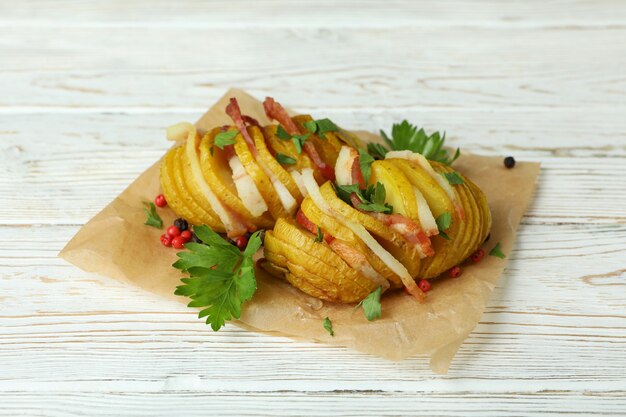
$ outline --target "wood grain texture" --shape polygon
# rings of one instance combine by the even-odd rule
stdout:
[[[462,416],[625,415],[626,407],[626,187],[622,179],[626,174],[626,4],[618,1],[465,2],[453,0],[439,1],[294,2],[280,1],[110,1],[0,1],[0,329],[0,416],[321,415],[355,416],[410,415]],[[340,348],[251,333],[230,325],[214,334],[185,307],[115,281],[83,272],[55,257],[64,244],[88,220],[166,150],[163,127],[182,120],[193,121],[230,86],[243,88],[260,97],[270,93],[297,110],[329,117],[346,128],[376,131],[404,118],[422,123],[428,130],[447,130],[449,143],[470,152],[543,162],[536,198],[523,221],[511,260],[477,328],[463,345],[447,376],[433,375],[421,357],[395,363]]]

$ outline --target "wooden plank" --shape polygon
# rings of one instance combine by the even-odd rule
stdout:
[[[171,384],[179,391],[323,391],[346,390],[395,392],[400,391],[450,392],[461,396],[498,392],[533,393],[544,391],[577,391],[614,393],[626,389],[623,373],[625,367],[626,317],[622,308],[626,225],[523,225],[515,251],[509,254],[511,262],[494,293],[482,321],[462,347],[448,376],[433,376],[422,357],[394,363],[344,349],[246,332],[229,325],[220,332],[213,333],[183,304],[163,299],[116,281],[84,273],[56,257],[57,252],[77,228],[68,226],[0,227],[0,369],[0,393],[25,391],[104,392],[158,392]]]
[[[408,25],[431,26],[495,26],[500,27],[523,26],[597,26],[622,25],[626,16],[626,8],[618,1],[586,1],[574,0],[554,2],[539,1],[515,2],[500,2],[495,0],[467,2],[456,0],[446,0],[433,3],[425,0],[411,1],[406,0],[348,1],[319,0],[314,2],[295,2],[284,0],[260,1],[224,1],[198,2],[191,0],[178,1],[174,3],[162,0],[124,2],[119,0],[103,2],[95,1],[61,1],[29,0],[15,3],[1,9],[0,25],[10,26],[101,27],[144,27],[148,26],[165,27],[255,27],[262,28],[315,26],[370,27],[400,27]]]
[[[341,391],[330,393],[313,392],[309,393],[287,392],[266,393],[252,392],[238,394],[230,393],[167,392],[157,393],[136,392],[90,393],[78,393],[58,391],[47,393],[13,393],[9,396],[0,396],[3,406],[0,415],[7,416],[23,413],[31,415],[71,416],[119,416],[114,410],[123,410],[123,414],[128,416],[205,415],[210,412],[220,416],[252,416],[262,415],[285,416],[392,416],[496,416],[501,417],[525,415],[531,417],[549,415],[553,416],[582,415],[623,416],[626,400],[622,392],[599,394],[584,391],[542,392],[537,394],[503,393],[498,392],[481,394],[443,394],[436,392],[404,392],[391,395],[374,391],[361,393]]]
[[[0,219],[1,224],[22,224],[41,223],[82,224],[95,214],[128,185],[141,172],[160,158],[170,144],[163,138],[166,125],[182,120],[195,120],[200,112],[156,114],[96,114],[4,115],[0,117],[0,125],[9,127],[1,130],[2,152],[5,162],[0,170],[0,198],[20,208],[1,212]],[[403,118],[424,122],[429,129],[447,128],[450,143],[476,153],[496,155],[514,154],[519,160],[535,160],[544,163],[535,202],[529,210],[527,221],[534,222],[556,221],[575,222],[599,221],[609,223],[626,222],[626,195],[622,179],[626,174],[626,143],[623,139],[626,129],[626,123],[619,112],[591,112],[581,121],[576,113],[560,112],[456,111],[434,110],[366,113],[354,113],[320,110],[314,114],[329,116],[344,126],[374,130]],[[527,120],[535,120],[531,126]]]
[[[478,109],[510,108],[516,111],[528,108],[614,111],[623,108],[626,83],[622,70],[626,65],[626,29],[609,27],[601,30],[574,28],[451,28],[447,29],[408,27],[401,29],[279,29],[263,30],[242,28],[231,31],[221,29],[121,28],[62,28],[58,29],[0,28],[0,71],[4,79],[0,108],[4,112],[85,109],[121,110],[138,107],[159,109],[184,108],[203,109],[230,86],[241,87],[261,97],[270,94],[296,108],[328,108],[352,110],[413,108]],[[459,40],[476,47],[459,49]]]

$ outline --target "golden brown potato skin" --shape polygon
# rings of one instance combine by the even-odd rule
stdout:
[[[221,202],[243,222],[253,228],[267,229],[264,252],[266,260],[265,267],[272,274],[282,277],[307,294],[331,302],[350,303],[360,301],[380,285],[375,283],[372,273],[389,283],[389,288],[402,288],[402,280],[379,257],[352,232],[316,206],[310,197],[304,198],[289,170],[301,171],[306,168],[315,168],[306,153],[298,153],[292,141],[277,138],[275,125],[260,128],[250,125],[248,132],[255,143],[257,156],[250,152],[241,134],[235,137],[234,151],[268,204],[269,210],[255,218],[239,198],[231,177],[226,152],[214,145],[216,136],[223,130],[217,127],[203,136],[196,148],[204,179]],[[464,183],[452,185],[456,203],[463,211],[458,211],[452,200],[429,174],[413,160],[392,158],[375,163],[396,193],[397,200],[415,200],[415,196],[401,193],[416,188],[423,194],[434,217],[446,212],[452,213],[452,224],[446,231],[449,240],[439,235],[430,236],[430,240],[434,255],[425,257],[399,232],[374,216],[356,209],[338,198],[330,181],[320,186],[320,192],[333,211],[363,226],[381,246],[400,262],[414,279],[432,279],[462,262],[482,245],[491,228],[491,215],[485,195],[471,180],[459,173]],[[204,224],[221,233],[228,232],[194,180],[185,147],[175,147],[168,152],[161,163],[160,178],[163,193],[169,205],[177,215],[196,225]],[[307,218],[337,240],[334,244],[316,240],[316,235],[293,220],[291,215],[285,211],[269,178],[259,164],[259,159],[285,186]],[[309,138],[326,164],[333,166],[342,147],[346,141],[339,132],[330,133],[323,139],[313,135]],[[430,166],[439,174],[452,173],[454,168],[431,161]],[[282,165],[273,157],[276,152],[295,158],[293,165]],[[304,115],[292,118],[301,130],[312,117]],[[313,176],[322,183],[322,175],[316,170]],[[412,207],[411,216],[416,217],[416,207]]]
[[[459,173],[464,182],[453,186],[454,194],[462,209],[462,214],[454,211],[452,224],[447,231],[448,239],[433,235],[431,239],[435,254],[421,260],[416,249],[407,242],[401,235],[364,212],[358,211],[337,197],[330,183],[323,184],[320,191],[332,209],[364,226],[384,248],[403,264],[415,279],[428,279],[437,277],[452,267],[461,263],[482,245],[488,234],[491,226],[491,216],[485,195],[471,180]],[[273,232],[267,232],[264,251],[266,259],[281,268],[269,271],[281,275],[294,286],[314,297],[333,302],[347,303],[360,301],[378,286],[348,265],[324,240],[316,242],[314,235],[293,221],[280,219]],[[333,226],[335,220],[315,207],[309,195],[303,201],[301,209],[313,223],[325,227],[325,231],[339,238],[349,240],[354,237],[342,226]],[[369,253],[367,257],[373,267],[390,282],[390,288],[401,288],[401,281],[372,258],[373,254]],[[450,173],[454,171],[451,167],[432,162],[432,167],[439,173]],[[365,254],[365,250],[354,241],[353,246]],[[442,210],[453,205],[440,203]],[[399,165],[413,162],[390,161]],[[430,196],[435,199],[438,194],[434,193]]]

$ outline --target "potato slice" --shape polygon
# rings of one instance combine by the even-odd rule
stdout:
[[[364,257],[372,268],[386,280],[389,280],[398,286],[402,285],[401,279],[377,256],[373,252],[353,231],[340,223],[335,219],[322,211],[317,207],[310,197],[306,197],[301,205],[301,209],[309,220],[341,242],[336,245],[331,242],[330,247],[349,264],[353,265],[349,258],[353,255],[347,250],[356,251]],[[380,277],[376,276],[369,276],[367,273],[363,272],[368,278],[376,281],[380,281]],[[378,285],[384,285],[384,281],[375,283]]]
[[[179,216],[183,217],[193,224],[200,224],[204,223],[188,208],[188,205],[182,197],[184,194],[179,191],[174,178],[173,170],[174,160],[180,156],[180,147],[169,150],[163,159],[160,166],[160,182],[163,193],[170,208]]]
[[[376,184],[378,181],[384,185],[386,192],[386,197],[385,202],[391,205],[394,213],[401,214],[419,224],[418,207],[415,194],[412,185],[400,169],[392,162],[385,160],[379,160],[373,162],[371,166],[371,175],[369,184]]]
[[[275,176],[288,190],[296,201],[297,206],[302,202],[303,196],[298,186],[293,177],[289,174],[288,170],[279,163],[271,153],[266,143],[262,130],[252,126],[249,131],[254,142],[258,153],[257,157],[272,171]]]
[[[419,189],[426,200],[434,217],[436,218],[445,212],[454,213],[454,205],[446,192],[417,162],[405,159],[394,158],[388,160],[400,169],[413,186]]]
[[[377,240],[382,246],[404,265],[412,276],[416,276],[420,268],[421,261],[419,251],[411,244],[404,239],[401,234],[377,220],[368,214],[355,209],[351,206],[347,204],[337,196],[331,183],[328,182],[320,187],[320,191],[325,199],[332,208],[346,217],[357,223],[362,224]],[[397,281],[393,280],[394,284],[401,285],[401,281]]]
[[[283,206],[280,198],[270,180],[256,160],[248,145],[242,135],[238,134],[235,139],[236,141],[234,145],[235,152],[249,177],[251,178],[266,204],[272,217],[276,219],[282,217],[286,217],[289,215]]]
[[[205,224],[217,231],[223,231],[225,228],[203,193],[199,191],[190,175],[189,162],[186,153],[181,147],[180,155],[175,159],[174,166],[174,177],[178,187],[181,192],[182,197],[188,208],[197,218],[201,220],[201,224]]]
[[[297,226],[293,221],[279,218],[273,231],[266,233],[265,242],[265,255],[268,259],[275,256],[275,254],[281,255],[287,260],[286,265],[292,274],[306,280],[311,285],[328,294],[330,301],[343,302],[352,302],[359,301],[371,292],[375,290],[377,286],[368,279],[349,266],[325,243],[315,242],[313,235]],[[304,274],[292,265],[297,265],[309,272],[311,275]]]
[[[237,195],[236,188],[231,175],[231,171],[223,151],[217,147],[213,145],[214,138],[221,130],[217,127],[203,137],[200,144],[200,157],[202,173],[207,183],[218,197],[222,203],[244,220],[261,228],[271,228],[273,220],[268,212],[263,215],[255,218],[245,206]]]

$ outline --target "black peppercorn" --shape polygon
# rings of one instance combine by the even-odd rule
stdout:
[[[504,166],[508,169],[510,169],[514,167],[516,162],[514,158],[511,156],[509,156],[504,159]]]
[[[188,227],[188,223],[185,219],[181,218],[177,218],[174,222],[174,225],[179,228],[179,229],[181,232],[187,230],[189,226]]]

